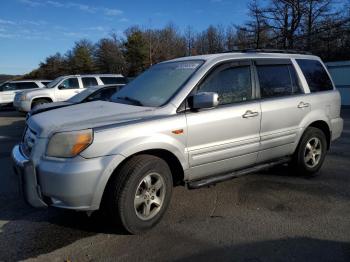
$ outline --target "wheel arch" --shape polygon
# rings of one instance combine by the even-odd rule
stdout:
[[[330,128],[327,122],[322,120],[317,120],[308,125],[306,129],[305,130],[309,127],[314,127],[319,129],[325,134],[327,142],[327,151],[330,147],[331,137],[331,133]]]
[[[31,106],[32,109],[32,107],[34,102],[40,100],[46,100],[50,102],[53,102],[53,99],[50,97],[48,96],[40,97],[41,96],[32,98],[30,106]]]
[[[159,148],[155,149],[150,149],[136,152],[123,159],[109,174],[109,176],[103,188],[103,192],[99,201],[100,208],[105,201],[106,193],[111,185],[111,181],[117,176],[119,171],[126,162],[135,156],[145,154],[155,156],[160,158],[164,160],[168,165],[170,169],[173,179],[173,185],[175,186],[183,184],[184,178],[184,170],[179,159],[178,160],[177,156],[168,150]]]

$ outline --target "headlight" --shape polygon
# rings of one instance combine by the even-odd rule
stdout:
[[[46,153],[47,156],[67,158],[69,157],[73,157],[77,155],[88,147],[92,143],[93,139],[93,132],[91,128],[86,130],[74,131],[57,133],[52,136],[49,142]]]
[[[27,98],[27,96],[25,95],[21,95],[20,97],[20,101],[25,101]]]

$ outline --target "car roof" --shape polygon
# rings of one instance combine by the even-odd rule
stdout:
[[[50,82],[53,80],[47,80],[39,79],[33,80],[27,79],[25,80],[16,80],[8,81],[8,83],[14,83],[29,82],[41,82],[46,81]]]
[[[175,62],[193,60],[197,60],[212,61],[217,60],[238,59],[244,59],[267,58],[284,58],[284,59],[288,58],[305,59],[320,60],[320,58],[316,56],[308,54],[287,53],[263,52],[226,52],[228,53],[209,54],[205,55],[191,56],[178,58],[166,61],[167,62]]]
[[[80,74],[76,75],[64,75],[60,77],[125,77],[121,74],[85,74],[81,75]]]
[[[123,86],[126,84],[109,84],[105,85],[96,85],[85,88],[85,89],[89,89],[98,90],[103,88],[112,87]]]

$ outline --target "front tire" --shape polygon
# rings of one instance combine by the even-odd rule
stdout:
[[[44,104],[51,102],[46,99],[36,99],[38,100],[34,100],[32,104],[31,109],[33,109],[38,106]]]
[[[171,197],[173,184],[170,168],[164,160],[155,156],[149,155],[138,155],[133,157],[124,164],[109,185],[109,191],[107,197],[107,208],[113,220],[122,224],[125,229],[130,233],[135,234],[143,232],[152,228],[161,220],[169,205]]]
[[[294,154],[292,164],[298,173],[298,174],[308,176],[315,176],[321,167],[324,161],[326,155],[327,149],[327,142],[326,137],[323,131],[317,128],[313,127],[308,127],[304,133]]]

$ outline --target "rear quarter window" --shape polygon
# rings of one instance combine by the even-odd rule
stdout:
[[[22,90],[29,89],[38,88],[38,85],[34,82],[18,82],[20,83],[16,83],[17,87],[17,89]]]
[[[110,84],[126,84],[127,82],[126,78],[122,77],[100,77],[101,80],[105,85]]]
[[[317,92],[324,91],[333,90],[333,87],[332,82],[327,72],[323,66],[320,62],[316,60],[302,59],[296,59],[297,62],[302,71],[309,86],[311,92]]]

